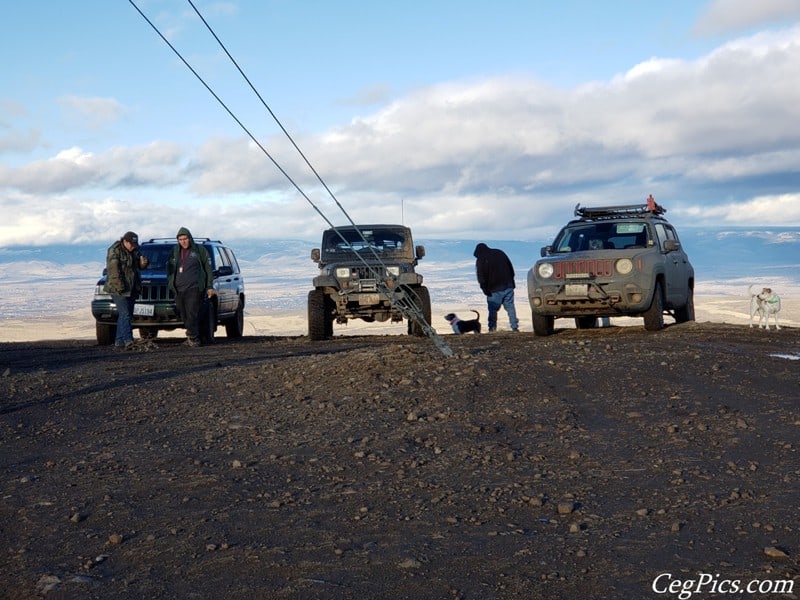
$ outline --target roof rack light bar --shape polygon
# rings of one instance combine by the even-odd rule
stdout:
[[[666,212],[666,209],[656,203],[652,195],[650,195],[645,204],[626,205],[597,207],[582,207],[577,204],[574,211],[574,215],[582,218],[597,218],[618,216],[642,214],[651,213],[655,215],[660,215]]]

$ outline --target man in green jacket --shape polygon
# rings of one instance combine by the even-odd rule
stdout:
[[[115,349],[131,349],[134,343],[131,324],[134,305],[141,289],[141,269],[147,267],[149,263],[148,259],[139,253],[138,235],[132,231],[128,231],[117,241],[108,248],[106,259],[106,282],[103,290],[110,294],[117,310],[117,318],[115,342]]]
[[[191,232],[186,227],[181,227],[176,236],[178,244],[174,247],[167,264],[168,286],[175,293],[176,307],[183,320],[187,335],[186,345],[191,346],[200,345],[199,317],[204,299],[213,297],[216,293],[213,287],[213,271],[209,254],[204,246],[194,242]]]

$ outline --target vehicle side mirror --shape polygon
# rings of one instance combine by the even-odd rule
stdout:
[[[666,253],[672,252],[680,249],[680,243],[676,240],[669,239],[665,241],[663,247]]]
[[[540,255],[543,257],[548,256],[552,251],[552,246],[548,245],[549,246],[542,247],[540,250]]]
[[[232,266],[228,265],[224,265],[217,269],[216,274],[218,276],[224,277],[225,276],[229,276],[233,274],[233,270]]]
[[[416,258],[418,259],[422,259],[425,255],[425,247],[422,245],[418,245],[415,250],[416,252]]]
[[[321,255],[320,250],[319,248],[315,248],[311,250],[311,260],[314,262],[319,262],[320,260]]]

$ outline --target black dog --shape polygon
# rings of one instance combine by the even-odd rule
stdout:
[[[462,334],[472,332],[479,334],[481,331],[480,315],[478,311],[472,310],[477,315],[477,319],[467,320],[462,320],[458,318],[458,316],[453,313],[449,313],[444,317],[451,325],[455,334]]]

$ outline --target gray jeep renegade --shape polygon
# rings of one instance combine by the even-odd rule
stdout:
[[[555,318],[572,317],[578,329],[595,327],[599,317],[630,316],[643,318],[645,330],[654,331],[664,328],[664,313],[671,314],[678,323],[694,320],[693,290],[695,282],[694,270],[673,226],[663,216],[666,211],[650,196],[645,204],[589,208],[577,206],[574,213],[577,218],[562,228],[551,245],[541,248],[542,258],[528,272],[527,283],[534,333],[542,337],[553,333]]]

